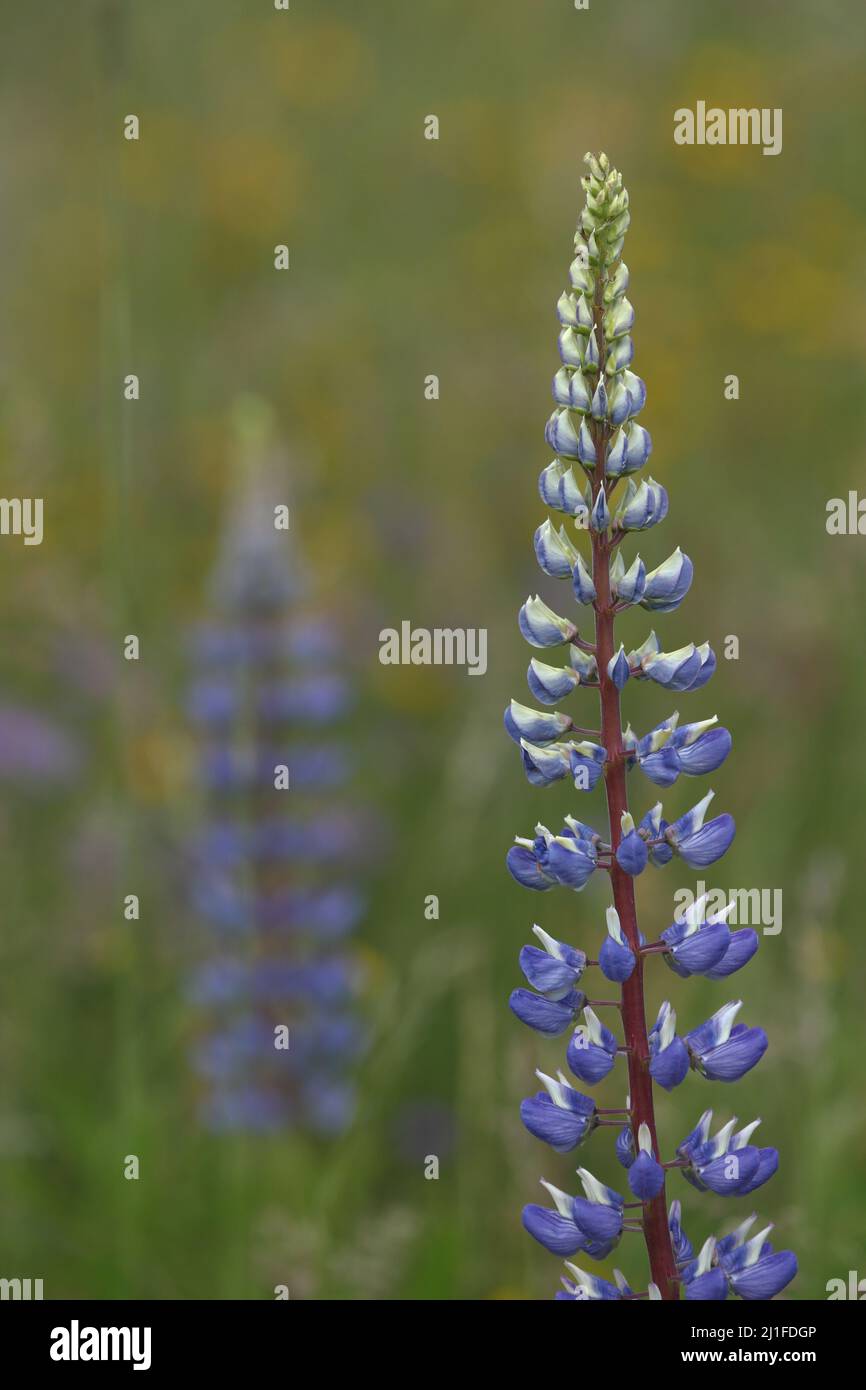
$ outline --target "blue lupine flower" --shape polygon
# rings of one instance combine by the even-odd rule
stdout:
[[[673,856],[673,851],[664,838],[668,823],[663,819],[661,803],[657,803],[642,819],[639,826],[639,832],[647,844],[649,861],[656,867],[661,867],[670,862]]]
[[[646,388],[644,382],[627,368],[617,374],[608,390],[609,412],[610,423],[614,428],[625,423],[628,419],[637,415],[644,406],[646,399]]]
[[[726,923],[736,904],[732,903],[708,919],[704,912],[708,894],[704,894],[686,910],[681,921],[674,923],[660,935],[669,948],[664,954],[664,959],[671,969],[684,978],[697,974],[707,974],[723,961],[731,947],[732,935]]]
[[[52,787],[73,782],[84,766],[86,754],[77,737],[47,715],[22,706],[5,703],[0,706],[0,777],[4,782],[14,784],[17,790],[35,794],[47,793]],[[68,678],[68,671],[64,671],[64,678]]]
[[[580,558],[579,553],[568,537],[563,526],[556,533],[548,519],[536,531],[534,539],[535,554],[540,567],[544,573],[552,577],[571,577],[574,566]]]
[[[647,1201],[657,1196],[663,1189],[665,1178],[663,1169],[653,1154],[650,1130],[646,1123],[641,1123],[638,1133],[638,1152],[628,1170],[628,1183],[633,1194],[642,1201]]]
[[[302,617],[303,585],[284,560],[284,542],[274,530],[271,505],[262,506],[252,464],[250,492],[242,497],[226,538],[214,588],[219,618],[193,635],[196,672],[189,698],[189,714],[201,735],[200,779],[209,795],[208,819],[195,847],[191,900],[217,941],[192,973],[188,992],[208,1014],[207,1030],[195,1045],[193,1063],[204,1086],[200,1112],[209,1127],[273,1132],[289,1125],[330,1136],[347,1126],[354,1112],[354,1086],[347,1070],[364,1045],[364,1031],[355,1013],[359,984],[357,959],[344,943],[363,917],[363,894],[342,875],[354,866],[365,847],[359,821],[350,811],[329,809],[323,798],[351,772],[351,761],[340,741],[325,741],[322,730],[344,718],[351,705],[350,683],[334,665],[341,653],[333,622]],[[274,798],[274,771],[278,764],[289,766],[293,791],[290,814]],[[290,1024],[291,1049],[275,1048],[275,1024]],[[319,794],[314,809],[307,809],[307,792]],[[332,881],[320,879],[325,867]]]
[[[563,365],[554,377],[552,390],[554,399],[557,405],[585,414],[589,412],[591,407],[591,396],[588,384],[578,366],[571,370]]]
[[[549,446],[564,459],[576,459],[578,455],[578,433],[567,409],[555,409],[550,416],[545,427],[545,439]],[[549,505],[553,505],[549,497],[543,494],[545,500]]]
[[[615,1152],[617,1159],[625,1169],[629,1169],[634,1161],[635,1156],[633,1131],[630,1123],[626,1123],[619,1131],[615,1143]]]
[[[773,1226],[768,1226],[756,1236],[735,1245],[719,1257],[732,1292],[747,1301],[772,1299],[795,1277],[798,1267],[796,1256],[790,1251],[774,1252],[766,1238]]]
[[[623,429],[628,441],[627,454],[627,471],[632,472],[642,467],[647,461],[652,451],[652,441],[648,431],[642,426],[636,423],[631,423]]]
[[[592,578],[587,569],[581,555],[578,555],[573,568],[572,578],[574,595],[578,603],[585,605],[592,603],[596,597],[596,591]]]
[[[692,1153],[708,1143],[713,1117],[713,1111],[709,1109],[704,1111],[695,1127],[678,1146],[677,1153],[679,1157],[690,1159]]]
[[[572,640],[577,634],[577,627],[556,614],[537,596],[527,598],[519,613],[519,625],[521,633],[530,644],[540,648],[553,647]]]
[[[579,673],[570,667],[560,668],[551,666],[532,658],[527,673],[527,679],[532,695],[542,703],[551,704],[555,703],[568,694],[576,687],[580,680]]]
[[[569,767],[574,780],[575,789],[592,791],[601,777],[607,754],[604,748],[589,741],[585,740],[578,742],[572,742],[569,746]]]
[[[731,746],[730,734],[724,728],[715,728],[717,717],[677,728],[678,718],[677,713],[663,721],[640,740],[634,738],[629,751],[631,761],[637,763],[648,778],[658,786],[671,786],[682,773],[693,776],[715,770],[727,756]]]
[[[614,307],[608,310],[604,318],[605,336],[609,341],[631,331],[635,318],[634,309],[627,298],[621,297],[614,301]]]
[[[759,935],[753,928],[744,928],[729,934],[727,950],[721,960],[710,969],[703,972],[708,980],[717,980],[725,978],[739,970],[752,958],[759,946]]]
[[[687,1180],[700,1190],[711,1190],[720,1195],[744,1196],[755,1190],[770,1178],[778,1168],[778,1151],[772,1148],[757,1148],[749,1142],[761,1120],[756,1120],[735,1134],[737,1120],[733,1119],[714,1137],[698,1142],[690,1136],[679,1148],[677,1152],[688,1160],[683,1172]],[[706,1121],[710,1111],[701,1120]]]
[[[676,843],[676,851],[691,868],[705,867],[715,862],[726,853],[735,835],[735,825],[731,816],[726,813],[711,821],[693,834],[683,838]]]
[[[637,876],[642,873],[648,863],[649,853],[645,839],[635,829],[633,820],[629,813],[624,813],[622,819],[622,838],[616,852],[616,858],[619,865],[625,872],[632,876]]]
[[[679,764],[672,742],[677,716],[674,715],[657,726],[641,739],[635,737],[629,725],[624,736],[624,740],[630,765],[637,764],[648,778],[657,785],[667,786],[676,781],[680,771]]]
[[[712,864],[729,849],[736,829],[729,814],[705,820],[713,792],[669,822],[659,802],[636,820],[628,809],[626,771],[636,767],[657,787],[715,771],[731,752],[731,734],[713,717],[680,725],[677,712],[640,737],[621,725],[620,696],[630,680],[649,680],[671,691],[703,689],[716,670],[716,656],[707,642],[664,651],[655,632],[629,653],[614,637],[615,617],[630,605],[665,614],[679,607],[693,580],[693,564],[680,548],[649,572],[638,554],[625,559],[622,549],[632,535],[663,522],[669,511],[668,492],[651,477],[635,477],[651,455],[652,440],[634,418],[645,405],[646,385],[632,370],[634,309],[626,295],[630,275],[620,256],[630,220],[628,193],[605,155],[587,155],[586,201],[579,218],[569,288],[558,300],[560,360],[545,437],[557,455],[540,474],[539,493],[548,507],[573,518],[590,552],[547,518],[534,533],[535,555],[544,574],[570,580],[575,601],[594,612],[595,642],[580,637],[575,623],[551,610],[539,597],[529,598],[520,613],[521,632],[536,647],[568,646],[567,665],[532,659],[526,676],[532,696],[544,707],[557,705],[582,686],[599,688],[602,733],[588,736],[568,713],[512,703],[504,719],[531,784],[542,789],[570,775],[581,791],[605,784],[609,829],[601,833],[568,816],[559,835],[539,824],[532,839],[518,838],[507,856],[508,869],[522,886],[544,891],[560,886],[580,891],[597,869],[609,874],[613,897],[597,962],[534,927],[540,947],[524,947],[519,961],[531,988],[515,989],[510,1002],[516,1015],[544,1034],[564,1034],[582,1008],[584,1022],[572,1030],[565,1054],[572,1073],[589,1086],[607,1077],[621,1051],[629,1069],[631,1093],[614,1143],[632,1193],[654,1218],[643,1222],[651,1265],[647,1299],[722,1300],[731,1292],[745,1298],[772,1297],[793,1277],[797,1264],[791,1252],[774,1253],[764,1235],[748,1241],[749,1221],[721,1240],[709,1237],[697,1256],[682,1227],[679,1201],[665,1211],[665,1169],[679,1167],[693,1190],[743,1197],[768,1180],[778,1166],[778,1152],[752,1144],[757,1121],[737,1131],[735,1119],[711,1137],[712,1112],[706,1112],[668,1165],[654,1149],[654,1107],[645,1078],[670,1091],[694,1068],[709,1079],[735,1081],[754,1065],[768,1045],[762,1029],[734,1025],[739,1003],[724,1006],[705,1023],[679,1037],[673,1008],[666,1001],[647,1034],[641,984],[644,967],[657,952],[678,976],[721,980],[742,967],[758,947],[755,930],[729,931],[730,908],[707,914],[705,894],[649,948],[635,923],[633,884],[649,864],[660,870],[676,855],[696,869]],[[544,1183],[554,1207],[527,1206],[523,1225],[554,1253],[606,1258],[625,1228],[623,1199],[582,1168],[583,1198]],[[570,1152],[604,1124],[592,1100],[565,1081],[538,1073],[545,1090],[523,1100],[520,1114],[527,1129],[559,1152]],[[639,1297],[618,1270],[612,1284],[568,1263],[560,1301],[630,1300]],[[577,986],[594,965],[621,989],[622,1048]]]
[[[692,643],[669,653],[659,651],[646,653],[640,660],[640,669],[645,676],[668,689],[686,691],[690,689],[701,668],[701,658],[698,648]]]
[[[649,433],[642,426],[631,422],[620,429],[615,440],[608,448],[605,461],[605,477],[615,479],[637,471],[646,463],[651,453],[652,443]]]
[[[610,1243],[609,1248],[618,1240],[622,1232],[624,1199],[620,1194],[600,1182],[586,1169],[582,1167],[577,1169],[586,1197],[575,1197],[572,1202],[572,1215],[575,1223],[585,1236],[588,1242]]]
[[[693,577],[693,568],[691,560],[678,549],[659,566],[648,573],[641,606],[651,611],[664,613],[672,611],[677,608],[690,588]]]
[[[732,1231],[727,1235],[716,1240],[716,1262],[725,1267],[728,1258],[744,1245],[748,1238],[751,1230],[758,1218],[757,1213],[753,1212]],[[770,1253],[772,1248],[769,1242],[764,1241],[769,1228],[762,1233],[762,1242],[765,1253]]]
[[[594,468],[596,460],[596,448],[590,428],[587,422],[584,418],[580,423],[577,435],[577,458],[587,471]]]
[[[580,991],[572,991],[558,999],[554,1000],[520,987],[512,991],[509,1001],[510,1008],[520,1020],[537,1031],[550,1036],[557,1036],[569,1027],[585,1002],[585,995]]]
[[[691,867],[705,867],[722,857],[730,846],[735,834],[735,825],[731,816],[726,813],[705,824],[705,813],[714,794],[711,790],[704,799],[683,816],[668,826],[665,832],[665,838],[679,856]]]
[[[702,1190],[711,1190],[719,1195],[739,1195],[741,1191],[747,1188],[757,1173],[760,1163],[760,1154],[756,1147],[744,1143],[736,1152],[730,1142],[736,1120],[732,1120],[717,1136],[692,1154],[690,1168],[683,1174]]]
[[[728,1284],[724,1271],[714,1265],[716,1242],[711,1236],[705,1243],[696,1261],[684,1271],[684,1298],[689,1301],[719,1301],[727,1298]]]
[[[611,517],[607,499],[607,494],[603,484],[599,489],[594,503],[590,511],[589,523],[592,530],[599,533],[608,531],[611,523]]]
[[[707,643],[697,646],[691,643],[671,653],[662,652],[654,631],[643,645],[628,654],[630,668],[635,678],[648,678],[668,689],[683,691],[698,689],[705,685],[715,671],[716,657]]]
[[[758,1166],[749,1178],[744,1180],[737,1189],[737,1197],[747,1197],[770,1180],[778,1171],[778,1149],[766,1147],[758,1149]],[[755,1119],[755,1126],[760,1123]]]
[[[667,491],[650,477],[636,482],[629,478],[625,492],[614,514],[614,525],[622,531],[636,531],[645,530],[663,521],[668,511],[669,504]]]
[[[596,861],[592,846],[567,835],[563,834],[552,839],[548,847],[548,863],[559,884],[580,891],[585,885],[595,868]]]
[[[586,964],[585,953],[556,940],[535,924],[532,931],[542,944],[542,949],[530,945],[522,948],[519,958],[520,967],[532,987],[552,999],[560,999],[569,993],[580,979]]]
[[[603,380],[599,379],[592,397],[591,406],[591,413],[593,418],[600,421],[605,419],[608,413],[608,402],[606,388]]]
[[[681,1204],[677,1199],[670,1204],[669,1215],[669,1228],[674,1256],[678,1265],[686,1264],[693,1258],[694,1252],[692,1244],[683,1230],[681,1222]]]
[[[554,459],[542,472],[539,478],[539,493],[545,504],[569,515],[575,516],[582,512],[587,512],[585,501],[571,466],[563,463],[558,459]]]
[[[554,836],[546,827],[538,825],[534,840],[519,838],[506,857],[507,866],[515,879],[524,886],[544,891],[559,884],[580,891],[596,869],[599,837],[585,827],[578,822],[570,822],[559,836]],[[579,827],[580,833],[573,827]]]
[[[674,731],[671,742],[676,751],[680,769],[685,774],[695,776],[715,771],[727,757],[733,743],[729,731],[717,726],[717,716],[710,719],[682,726]]]
[[[738,1080],[760,1060],[768,1046],[767,1036],[762,1028],[734,1025],[734,1020],[742,1004],[741,1000],[725,1005],[700,1027],[687,1034],[685,1039],[694,1067],[709,1079],[730,1082]]]
[[[522,762],[528,781],[535,786],[544,786],[561,779],[569,773],[571,745],[566,743],[556,743],[541,747],[534,745],[522,739],[520,745]]]
[[[656,1021],[648,1037],[650,1052],[649,1071],[654,1080],[666,1090],[672,1090],[683,1081],[688,1072],[690,1063],[689,1053],[684,1042],[676,1033],[676,1014],[666,1000],[661,1007]]]
[[[557,1152],[566,1153],[580,1145],[597,1125],[596,1102],[572,1087],[561,1071],[555,1079],[536,1069],[536,1074],[545,1089],[521,1102],[520,1115],[527,1130],[536,1137],[547,1143]]]
[[[586,346],[583,363],[585,372],[596,372],[599,368],[600,360],[597,337],[595,328],[593,328]]]
[[[618,690],[622,690],[629,677],[629,669],[623,646],[621,645],[618,651],[608,664],[607,674]]]
[[[614,1034],[603,1025],[591,1007],[585,1006],[583,1010],[584,1024],[576,1029],[568,1045],[566,1057],[569,1066],[574,1075],[587,1084],[595,1084],[610,1072],[616,1059],[618,1045]]]
[[[645,565],[640,556],[636,555],[630,566],[626,569],[623,561],[623,571],[622,575],[613,573],[617,565],[612,566],[611,581],[618,604],[634,605],[639,603],[645,591],[647,570]],[[621,560],[621,552],[617,552],[617,558]]]
[[[633,605],[639,603],[645,589],[646,575],[646,567],[638,554],[627,570],[619,550],[610,570],[610,577],[612,592],[619,605]],[[630,676],[633,672],[627,656],[624,661]]]
[[[569,664],[577,673],[581,684],[598,687],[599,683],[599,675],[596,656],[571,643],[569,649]]]
[[[532,709],[512,700],[504,716],[505,729],[516,743],[526,740],[535,745],[543,745],[559,739],[562,734],[573,727],[573,722],[570,716],[559,713],[549,713]]]
[[[619,916],[615,908],[609,907],[606,914],[607,928],[608,934],[599,953],[599,964],[607,979],[620,983],[628,979],[632,973],[636,963],[634,954],[622,931]]]
[[[588,1242],[586,1235],[575,1223],[572,1212],[573,1198],[542,1179],[542,1185],[547,1189],[554,1201],[555,1210],[536,1204],[529,1204],[523,1208],[522,1218],[524,1229],[553,1254],[571,1255],[586,1249]]]
[[[507,868],[517,882],[526,887],[539,891],[546,891],[554,887],[557,881],[553,875],[546,873],[532,841],[521,841],[509,850],[506,859]]]
[[[566,1287],[565,1297],[580,1301],[600,1301],[621,1299],[622,1295],[618,1287],[603,1278],[587,1273],[569,1261],[565,1265],[573,1276],[573,1282],[562,1280]]]

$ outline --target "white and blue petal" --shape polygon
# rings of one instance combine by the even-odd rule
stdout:
[[[633,1195],[642,1201],[648,1201],[657,1196],[664,1186],[665,1177],[663,1168],[652,1152],[652,1143],[649,1127],[642,1122],[638,1132],[638,1153],[628,1171],[628,1183]]]
[[[589,523],[591,529],[598,533],[608,530],[611,523],[611,517],[605,488],[602,484],[599,489],[594,503],[590,512]]]
[[[644,839],[635,828],[633,819],[629,813],[624,813],[621,819],[622,838],[616,850],[617,863],[627,873],[632,876],[637,876],[643,872],[646,867],[649,855],[648,847]]]
[[[611,1071],[616,1058],[618,1045],[615,1036],[601,1022],[590,1007],[586,1006],[583,1011],[585,1023],[575,1029],[567,1049],[567,1062],[574,1075],[587,1084],[594,1084],[604,1078]]]
[[[578,551],[573,569],[573,588],[575,596],[578,602],[585,605],[593,602],[596,597],[596,590],[592,576],[586,567],[581,555]]]
[[[542,1179],[542,1184],[549,1192],[555,1202],[555,1210],[536,1204],[529,1204],[523,1209],[522,1218],[524,1228],[551,1253],[562,1255],[574,1254],[585,1249],[586,1237],[575,1224],[571,1215],[571,1197]]]
[[[579,1301],[603,1301],[621,1299],[622,1295],[617,1286],[602,1278],[588,1273],[567,1260],[566,1266],[574,1278],[575,1282],[573,1286],[575,1291],[571,1296]]]
[[[574,725],[570,716],[557,712],[538,711],[512,700],[505,712],[504,719],[505,727],[511,738],[519,744],[523,738],[540,745],[556,741]]]
[[[669,653],[649,650],[640,660],[640,666],[645,676],[668,689],[684,691],[691,688],[694,680],[699,676],[701,669],[701,659],[697,648],[692,643],[684,647]]]
[[[531,645],[541,648],[556,646],[571,641],[577,634],[576,626],[564,618],[556,614],[539,596],[529,597],[522,607],[519,614],[519,625],[521,633]]]
[[[562,1033],[572,1024],[577,1011],[582,1007],[585,997],[580,991],[574,991],[560,1000],[552,1000],[524,987],[518,987],[510,994],[509,1005],[516,1017],[528,1026],[547,1036],[557,1036]]]
[[[642,606],[652,611],[669,612],[678,607],[689,590],[693,576],[692,562],[679,548],[660,565],[648,573]],[[641,427],[633,426],[636,430]]]
[[[638,554],[626,571],[623,563],[621,572],[617,574],[615,580],[612,572],[611,577],[616,599],[622,603],[639,604],[644,591],[646,578],[646,567]],[[617,558],[622,560],[618,552]]]
[[[527,672],[527,681],[532,695],[543,703],[552,704],[569,694],[580,682],[579,674],[571,667],[555,667],[533,658],[530,662]]]
[[[549,870],[561,885],[578,891],[585,886],[596,867],[596,857],[593,849],[584,842],[579,842],[568,836],[558,836],[552,838],[547,851],[547,862]]]
[[[688,835],[679,840],[676,846],[676,851],[689,866],[695,868],[705,867],[715,862],[726,853],[735,836],[736,828],[732,817],[726,812],[703,826],[692,835]]]
[[[633,972],[636,963],[634,954],[625,937],[621,927],[619,916],[615,908],[609,907],[606,915],[607,935],[599,953],[599,965],[607,979],[617,983],[622,983],[630,977]]]
[[[649,1071],[655,1081],[665,1089],[670,1090],[681,1083],[687,1074],[690,1066],[689,1052],[683,1041],[676,1033],[676,1014],[666,1000],[661,1006],[657,1020],[649,1035],[650,1056]]]
[[[534,549],[539,566],[546,575],[558,578],[570,578],[574,567],[579,557],[579,553],[563,528],[554,529],[548,518],[537,529],[534,536]]]
[[[533,933],[541,943],[540,947],[526,946],[520,951],[519,964],[528,981],[535,989],[553,999],[559,999],[568,994],[581,977],[586,965],[585,952],[557,940],[537,925],[533,925]]]
[[[595,788],[603,772],[603,766],[607,756],[605,748],[589,741],[573,742],[568,745],[569,767],[577,790],[591,791]]]
[[[519,1109],[523,1124],[530,1133],[560,1153],[570,1152],[581,1144],[597,1123],[595,1100],[574,1089],[560,1071],[556,1080],[537,1069],[536,1073],[545,1089],[523,1100]]]
[[[630,672],[624,649],[621,643],[619,650],[610,660],[607,667],[607,675],[618,691],[622,690],[629,678]]]

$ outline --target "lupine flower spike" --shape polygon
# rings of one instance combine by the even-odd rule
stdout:
[[[349,752],[333,727],[344,721],[352,700],[351,686],[340,668],[340,642],[333,622],[311,616],[297,565],[287,564],[284,539],[274,530],[271,498],[284,495],[284,483],[255,451],[243,464],[233,519],[226,532],[214,587],[214,619],[194,634],[196,676],[189,697],[190,715],[200,735],[200,773],[209,812],[193,855],[193,903],[206,929],[190,992],[207,1022],[195,1050],[203,1122],[211,1129],[265,1132],[291,1128],[326,1137],[343,1131],[354,1111],[353,1063],[364,1042],[357,1006],[359,963],[349,941],[363,914],[363,894],[346,872],[362,859],[363,831],[353,812],[334,809],[334,797],[350,772]],[[290,767],[291,797],[275,789],[275,768]]]
[[[543,1089],[521,1102],[521,1118],[528,1131],[558,1154],[572,1153],[605,1126],[615,1128],[615,1156],[626,1171],[630,1202],[584,1167],[576,1169],[584,1195],[542,1181],[552,1203],[526,1206],[523,1226],[547,1250],[569,1258],[559,1300],[771,1299],[793,1279],[798,1265],[791,1251],[774,1252],[765,1230],[750,1238],[752,1216],[728,1236],[708,1238],[697,1252],[683,1230],[679,1199],[667,1206],[665,1177],[679,1171],[693,1189],[736,1199],[761,1187],[778,1168],[778,1152],[753,1143],[757,1120],[739,1130],[733,1118],[713,1135],[711,1110],[665,1161],[657,1137],[654,1086],[671,1091],[692,1073],[711,1082],[736,1082],[758,1063],[769,1045],[761,1027],[737,1022],[742,1000],[725,1003],[706,1021],[681,1031],[672,1003],[663,1002],[654,1026],[647,1027],[643,995],[643,966],[658,955],[677,976],[724,980],[746,964],[759,945],[753,929],[729,930],[726,912],[710,914],[704,897],[649,944],[636,922],[635,881],[650,865],[660,869],[676,856],[689,866],[702,869],[724,856],[735,835],[729,814],[710,815],[711,791],[684,813],[666,818],[660,802],[633,817],[628,805],[627,778],[636,769],[654,788],[713,772],[731,751],[731,736],[712,715],[681,724],[678,710],[643,735],[621,726],[621,693],[632,681],[648,680],[681,694],[704,688],[717,664],[709,644],[690,644],[666,653],[654,631],[632,652],[614,639],[615,616],[630,607],[661,615],[678,608],[693,582],[693,563],[679,547],[652,569],[640,557],[622,558],[621,543],[665,520],[669,504],[665,487],[641,473],[652,452],[650,433],[636,420],[646,401],[645,385],[632,369],[634,309],[626,296],[630,276],[621,254],[630,219],[628,192],[605,154],[586,156],[585,192],[568,287],[558,302],[560,367],[553,381],[554,404],[545,437],[555,456],[540,474],[541,501],[567,521],[542,520],[533,542],[543,575],[570,582],[564,596],[580,605],[573,617],[531,595],[518,614],[521,633],[545,658],[530,661],[527,684],[543,710],[512,702],[504,719],[531,785],[542,787],[569,777],[580,792],[604,782],[608,816],[603,832],[570,815],[557,834],[542,823],[509,850],[506,866],[519,884],[543,893],[559,886],[579,893],[599,870],[609,875],[612,900],[602,931],[582,950],[533,927],[539,946],[525,946],[519,960],[527,985],[513,991],[510,1007],[522,1022],[548,1036],[570,1035],[564,1052],[569,1070],[583,1088],[627,1071],[628,1098],[622,1111],[603,1111],[560,1070],[555,1078],[538,1071]],[[633,1291],[617,1270],[612,1282],[584,1270],[582,1261],[607,1258],[625,1231],[644,1234],[649,1266],[645,1290]],[[593,734],[560,703],[583,685],[599,691],[601,732]],[[620,989],[619,1001],[597,1000],[586,973],[597,969]],[[611,1002],[618,1009],[609,1028],[596,1011]],[[588,610],[594,614],[594,641],[583,636]]]

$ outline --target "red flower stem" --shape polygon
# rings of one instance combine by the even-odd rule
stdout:
[[[610,579],[611,538],[606,532],[591,532],[592,572],[595,589],[596,651],[600,690],[602,743],[606,750],[605,783],[613,856],[622,838],[621,817],[628,809],[619,691],[606,670],[614,654],[614,605]],[[643,988],[643,957],[640,950],[633,878],[620,867],[614,856],[610,869],[613,899],[623,932],[635,956],[635,969],[622,986],[622,1016],[627,1058],[633,1138],[637,1153],[639,1126],[648,1125],[653,1155],[659,1160]],[[664,1184],[659,1195],[644,1204],[643,1228],[648,1254],[652,1280],[658,1287],[663,1300],[678,1300],[677,1270],[668,1227],[666,1198]],[[607,421],[592,424],[597,460],[593,477],[593,502],[606,484],[604,469],[607,448],[612,432]],[[594,318],[600,364],[598,377],[603,380],[607,355],[603,323],[604,273],[600,269],[595,281]]]

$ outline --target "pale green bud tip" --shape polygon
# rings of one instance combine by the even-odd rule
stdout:
[[[590,265],[612,266],[618,259],[622,250],[624,236],[630,223],[629,196],[619,172],[611,166],[608,156],[603,152],[596,155],[590,152],[583,157],[589,171],[581,181],[587,200],[580,216],[576,244],[583,240],[586,244]]]

